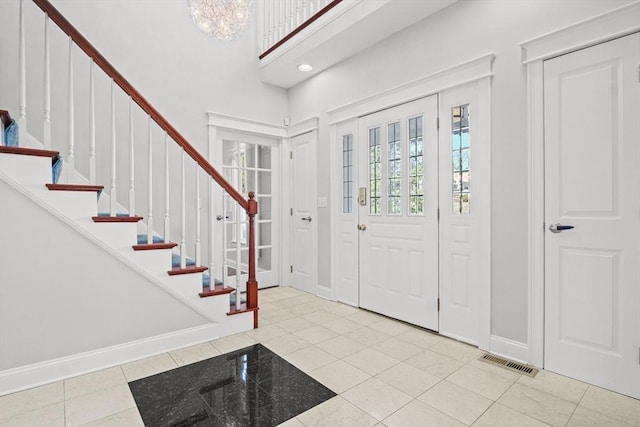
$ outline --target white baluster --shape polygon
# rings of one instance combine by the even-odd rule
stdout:
[[[215,268],[214,245],[214,226],[216,218],[214,200],[214,190],[213,183],[214,181],[210,178],[208,178],[208,184],[209,210],[208,231],[208,249],[209,263],[208,263],[210,278],[211,279],[210,284],[212,290],[215,284],[214,279],[216,276],[214,266]],[[210,146],[210,159],[211,161],[211,144]]]
[[[152,121],[151,116],[148,116],[148,171],[147,194],[147,206],[148,210],[147,217],[147,243],[152,245],[153,241],[153,155],[152,132]]]
[[[49,28],[49,16],[45,14],[44,37],[44,95],[43,93],[44,101],[44,112],[43,135],[44,149],[51,149],[51,117],[50,104],[51,106],[50,97],[50,86],[51,82],[50,75],[50,51]]]
[[[18,124],[19,140],[24,143],[26,140],[26,128],[27,124],[26,109],[26,41],[25,34],[24,11],[24,0],[20,0],[19,21],[19,115]]]
[[[136,211],[135,204],[135,161],[134,138],[133,106],[133,100],[130,96],[129,101],[129,172],[130,176],[129,187],[129,211],[130,215],[135,215]]]
[[[261,3],[262,11],[263,24],[262,31],[262,53],[268,49],[268,24],[269,26],[268,18],[269,8],[268,10],[269,4],[269,0],[265,0]]]
[[[196,163],[195,172],[196,172],[195,181],[196,203],[196,209],[195,226],[196,230],[195,243],[195,262],[197,266],[203,265],[201,263],[201,205],[200,186],[200,182],[199,173],[200,169]],[[211,271],[208,273],[213,274],[213,272]]]
[[[308,7],[309,0],[302,0],[302,12],[301,14],[302,18],[302,22],[305,22],[308,18],[308,11],[309,5]]]
[[[185,162],[185,152],[182,148],[181,161],[181,229],[180,252],[180,268],[186,268],[186,205]]]
[[[276,12],[277,24],[276,37],[276,41],[280,41],[283,37],[282,32],[282,13],[281,0],[276,0]]]
[[[301,20],[302,15],[301,14],[301,0],[296,0],[296,9],[295,28],[296,28],[301,25],[302,21]]]
[[[236,255],[235,268],[236,290],[235,288],[236,298],[236,309],[240,309],[240,304],[241,272],[241,234],[240,211],[240,205],[237,203],[235,203],[235,221],[236,237],[235,241],[236,247],[235,255]],[[240,188],[239,186],[236,188]]]
[[[94,72],[95,65],[92,59],[90,64],[89,83],[89,127],[90,139],[89,162],[89,178],[90,184],[96,184],[97,181],[96,176],[96,138],[95,115],[95,95]]]
[[[111,84],[111,127],[111,141],[110,147],[111,157],[110,161],[111,169],[110,203],[110,216],[116,216],[117,205],[116,184],[116,174],[117,170],[116,165],[116,129],[115,106],[115,83],[112,79]]]
[[[290,24],[290,0],[284,0],[284,3],[282,7],[283,21],[283,36],[285,36],[291,31],[289,30]]]
[[[222,197],[223,220],[223,225],[222,244],[223,248],[222,253],[223,257],[222,262],[222,275],[221,279],[224,287],[228,282],[228,256],[227,252],[228,244],[228,232],[227,228],[228,216],[229,210],[228,210],[226,201],[228,200],[228,196],[225,190]]]
[[[169,139],[167,134],[165,131],[165,163],[164,167],[165,183],[165,206],[164,229],[164,240],[167,244],[170,240],[170,189],[169,156]]]
[[[75,164],[75,142],[74,103],[74,82],[73,59],[73,40],[69,36],[68,76],[68,147],[67,164],[65,168],[66,172],[66,177],[67,183],[72,182],[74,176]]]
[[[309,18],[313,16],[316,12],[315,8],[316,2],[315,0],[309,0],[309,5],[308,10]]]

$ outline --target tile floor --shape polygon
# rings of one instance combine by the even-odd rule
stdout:
[[[326,386],[338,395],[282,424],[287,427],[304,426],[518,426],[640,426],[640,401],[545,371],[532,379],[476,360],[481,352],[475,348],[362,310],[329,301],[289,288],[274,288],[260,292],[261,325],[259,329],[159,355],[142,360],[6,396],[0,398],[0,426],[141,426],[142,421],[129,388],[128,382],[255,344],[259,342]]]

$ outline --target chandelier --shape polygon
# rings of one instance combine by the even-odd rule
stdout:
[[[226,40],[232,40],[239,36],[245,29],[249,19],[251,4],[251,0],[187,0],[188,5],[192,19],[201,31],[217,39]]]

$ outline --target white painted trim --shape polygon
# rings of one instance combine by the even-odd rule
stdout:
[[[522,343],[505,338],[493,335],[490,335],[490,343],[489,352],[518,362],[527,363],[529,353],[529,349],[526,343]]]
[[[496,55],[491,53],[446,69],[442,70],[409,82],[366,97],[328,111],[329,124],[335,124],[348,119],[372,113],[382,109],[406,103],[451,88],[492,76],[492,65]]]
[[[640,1],[635,1],[629,4],[591,18],[521,43],[522,53],[522,63],[526,70],[527,113],[528,119],[528,199],[529,203],[528,228],[528,304],[529,318],[527,363],[544,368],[544,174],[544,121],[543,88],[543,60],[617,38],[640,30]]]
[[[240,131],[265,136],[280,138],[287,137],[287,131],[285,126],[272,124],[239,117],[230,116],[212,112],[208,112],[207,114],[209,127],[214,127],[236,131]]]
[[[0,396],[30,388],[122,364],[162,353],[212,340],[220,337],[221,326],[216,324],[208,324],[187,329],[168,333],[74,355],[7,370],[0,372]]]
[[[319,116],[315,116],[290,125],[287,129],[287,137],[291,138],[311,131],[319,129]]]

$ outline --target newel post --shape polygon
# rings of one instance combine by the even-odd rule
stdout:
[[[247,309],[254,309],[254,328],[258,328],[258,283],[256,279],[255,239],[255,217],[258,211],[258,203],[255,199],[255,192],[249,192],[249,196],[247,212],[249,220],[249,225],[248,270],[247,293]]]

